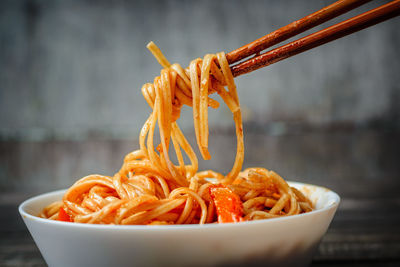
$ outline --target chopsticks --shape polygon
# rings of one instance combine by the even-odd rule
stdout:
[[[247,73],[272,64],[295,55],[345,36],[374,25],[394,17],[400,15],[400,0],[396,0],[329,27],[320,31],[314,33],[259,55],[260,51],[279,43],[311,28],[321,24],[348,11],[368,2],[370,0],[340,0],[316,12],[277,30],[251,43],[233,51],[227,54],[227,59],[230,64],[239,63],[230,67],[234,77]],[[242,62],[239,61],[254,54],[254,57]]]

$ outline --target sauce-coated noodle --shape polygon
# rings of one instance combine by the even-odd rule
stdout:
[[[290,187],[277,173],[261,168],[250,168],[241,172],[244,156],[242,120],[239,101],[234,80],[224,53],[208,54],[202,59],[196,59],[191,62],[188,68],[184,69],[178,64],[171,65],[155,44],[151,42],[148,47],[163,67],[160,76],[155,78],[153,83],[144,84],[142,92],[147,102],[153,110],[140,132],[140,149],[127,154],[121,169],[112,177],[100,175],[90,175],[80,179],[68,189],[62,200],[45,207],[40,215],[45,218],[83,223],[112,224],[199,224],[218,222],[229,222],[272,218],[281,216],[298,214],[312,210],[312,202],[299,191]],[[192,106],[195,132],[199,151],[204,159],[211,159],[208,149],[208,107],[218,108],[219,103],[208,96],[216,92],[232,112],[236,130],[237,140],[236,156],[232,170],[225,175],[210,170],[198,173],[198,160],[192,148],[181,131],[177,123],[183,105]],[[154,136],[157,125],[160,133],[160,144],[154,144]],[[170,149],[176,152],[177,164],[173,163],[169,155]],[[185,163],[182,151],[186,154],[191,163]]]

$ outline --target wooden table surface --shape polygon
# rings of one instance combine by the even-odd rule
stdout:
[[[315,164],[311,167],[319,172],[313,176],[318,177],[326,171],[326,180],[310,180],[304,182],[313,182],[331,187],[341,195],[342,200],[334,219],[327,233],[324,237],[313,260],[312,266],[400,266],[400,196],[397,192],[400,188],[400,169],[398,164],[400,141],[398,134],[381,134],[371,133],[334,135],[324,133],[320,135],[289,137],[283,137],[276,141],[276,145],[284,158],[288,159],[290,154],[285,154],[285,146],[292,147],[292,144],[313,148],[307,144],[323,147],[309,154],[305,148],[299,149],[299,155],[292,155],[297,150],[289,149],[291,155],[297,160],[304,161],[292,165],[286,168],[294,169],[311,161]],[[0,266],[46,266],[44,261],[39,251],[18,214],[17,207],[20,202],[38,192],[1,192],[0,197]],[[258,145],[262,135],[249,133],[247,137],[250,150],[254,139],[254,146]],[[318,160],[325,155],[331,155],[326,157],[327,164],[332,164],[332,168]],[[256,162],[251,153],[248,158],[251,162]],[[353,151],[357,156],[349,156],[346,152]],[[349,162],[340,167],[339,161]],[[267,146],[274,148],[269,139]],[[335,174],[339,167],[344,171]],[[284,167],[274,166],[275,169],[284,169]],[[368,149],[360,145],[363,141]],[[364,163],[374,157],[373,161],[368,161],[368,166]],[[296,170],[302,175],[301,169]],[[274,165],[273,159],[269,164]],[[358,149],[363,152],[357,154]],[[280,158],[276,162],[283,162]]]

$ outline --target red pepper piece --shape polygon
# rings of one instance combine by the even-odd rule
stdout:
[[[58,218],[59,221],[70,222],[72,222],[72,220],[69,214],[67,214],[67,212],[61,207],[59,211]]]
[[[222,185],[214,185],[209,187],[210,195],[215,205],[219,223],[225,223],[240,222],[244,221],[243,214],[243,206],[239,196],[232,191],[228,188]]]

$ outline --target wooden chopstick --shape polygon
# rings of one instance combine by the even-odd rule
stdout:
[[[309,29],[319,25],[329,20],[356,8],[372,0],[340,0],[326,7],[303,18],[293,22],[258,39],[227,54],[226,55],[229,64],[235,63],[247,57],[255,54],[274,45],[286,40]]]
[[[250,72],[269,65],[316,47],[350,34],[379,23],[394,17],[400,15],[400,0],[396,0],[366,12],[337,24],[284,45],[243,62],[240,63],[231,67],[232,72],[234,77]],[[247,50],[251,50],[251,44]]]

